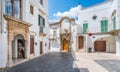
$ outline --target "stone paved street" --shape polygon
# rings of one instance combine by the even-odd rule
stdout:
[[[59,53],[55,52],[57,53],[51,53],[45,54],[39,57],[24,63],[18,65],[8,69],[5,71],[3,72],[81,72],[76,68],[75,67],[75,66],[73,62],[74,59],[73,58],[71,54],[72,53],[67,53],[63,52]]]
[[[80,71],[83,72],[120,72],[120,57],[116,56],[115,54],[109,53],[98,53],[100,52],[96,53],[82,53],[76,52],[75,55],[77,58],[76,63],[78,68],[80,68]]]

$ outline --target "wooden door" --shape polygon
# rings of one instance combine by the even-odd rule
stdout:
[[[68,51],[69,47],[68,40],[64,39],[63,42],[63,49],[64,51]]]
[[[33,54],[34,52],[34,38],[30,38],[30,54]]]
[[[83,49],[84,47],[84,40],[83,36],[79,36],[78,43],[78,49]]]
[[[43,42],[40,42],[40,54],[44,53],[43,52]]]
[[[96,41],[94,44],[95,51],[104,52],[106,51],[106,41]]]

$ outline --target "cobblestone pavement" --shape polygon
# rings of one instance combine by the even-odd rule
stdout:
[[[75,68],[75,64],[73,62],[74,59],[73,58],[71,54],[72,53],[67,53],[63,52],[59,53],[57,52],[55,53],[56,52],[52,53],[45,54],[39,57],[34,59],[18,65],[8,69],[5,71],[3,72],[80,72],[79,69]]]
[[[115,55],[116,54],[108,53],[82,53],[76,52],[75,55],[77,59],[76,62],[78,68],[80,68],[80,71],[83,72],[120,72],[120,57]]]

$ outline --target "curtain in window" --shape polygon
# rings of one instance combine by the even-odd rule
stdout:
[[[14,17],[18,19],[20,18],[20,0],[14,0]]]
[[[12,16],[12,4],[11,0],[6,0],[5,3],[6,1],[5,6],[6,4],[5,10],[7,15]]]

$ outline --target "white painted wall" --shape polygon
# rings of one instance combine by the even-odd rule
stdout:
[[[34,40],[35,38],[35,42],[37,42],[37,46],[36,44],[34,49],[35,53],[35,56],[39,56],[40,54],[40,50],[39,46],[40,47],[39,45],[41,39],[42,41],[42,37],[39,37],[39,33],[38,18],[38,14],[39,14],[44,17],[46,21],[44,33],[45,31],[46,35],[48,32],[47,27],[48,29],[48,0],[43,0],[44,2],[43,1],[44,5],[43,3],[44,6],[42,6],[38,3],[40,2],[36,2],[39,0],[23,0],[23,13],[22,11],[23,15],[21,16],[23,16],[22,20],[31,24],[33,25],[29,28],[30,31],[35,33],[37,34],[33,36],[35,36]],[[5,19],[2,20],[2,28],[3,32],[1,34],[1,17],[5,18],[3,16],[5,13],[5,0],[1,0],[0,3],[0,68],[3,68],[7,66],[8,52],[8,45],[7,34],[8,34],[6,29],[7,23]],[[44,40],[43,44],[44,45],[45,45],[44,43],[47,43],[47,46],[43,46],[43,52],[46,53],[49,51],[48,48],[49,43],[48,39],[48,35],[45,36],[47,37],[44,37],[43,42]],[[27,58],[31,57],[30,56],[30,41],[28,41],[27,49],[26,54],[27,54]],[[30,12],[30,4],[34,6],[34,15],[31,15]],[[38,9],[40,9],[46,14],[44,15],[43,15],[39,13]],[[28,37],[30,40],[30,34],[29,32]],[[2,17],[1,15],[2,13]],[[1,5],[2,3],[2,6]],[[1,9],[2,8],[2,11]]]
[[[116,29],[120,29],[120,1],[118,0],[109,0],[107,1],[106,1],[102,3],[86,8],[80,9],[82,8],[79,8],[78,15],[78,21],[79,25],[81,25],[83,29],[83,23],[88,23],[88,34],[89,32],[94,33],[101,32],[101,25],[100,21],[103,20],[107,19],[108,21],[108,31],[114,30],[113,29],[112,17],[111,17],[114,10],[116,10],[116,16],[115,14],[116,18]],[[94,35],[90,37],[88,35],[84,35],[84,37],[86,37],[85,41],[86,40],[85,48],[93,47],[91,48],[93,48],[92,51],[94,51],[94,41],[100,38],[102,38],[107,41],[107,48],[106,52],[116,52],[116,48],[115,50],[116,45],[114,37],[110,36],[102,35]],[[92,18],[95,14],[97,17],[96,21],[95,19],[94,21]],[[94,36],[95,36],[95,38],[91,38]]]
[[[101,25],[100,21],[105,19],[109,19],[110,15],[110,6],[111,2],[107,2],[107,3],[102,4],[91,7],[86,8],[81,10],[80,12],[79,10],[78,17],[78,22],[83,28],[83,23],[88,23],[88,32],[93,32],[93,33],[97,32],[101,32],[100,25],[101,27],[100,23]],[[96,21],[95,19],[94,21],[92,18],[95,14],[97,17]]]
[[[0,48],[1,53],[0,51],[1,54],[0,55],[0,62],[1,60],[0,64],[0,68],[2,68],[6,67],[7,63],[7,61],[8,57],[7,59],[8,47],[7,36],[7,32],[6,28],[7,24],[5,20],[3,19],[4,17],[3,16],[5,13],[5,2],[6,1],[2,0],[0,4],[0,6],[2,9],[0,11],[2,13],[0,13],[2,16],[1,15],[2,21],[1,20],[0,24],[2,24],[2,33],[0,33],[0,38],[1,36],[0,41],[1,39],[0,45],[1,43]]]
[[[37,34],[34,35],[34,42],[37,42],[37,45],[34,45],[34,50],[35,56],[39,56],[40,54],[40,41],[43,41],[43,53],[47,53],[48,51],[49,42],[48,39],[48,35],[45,36],[47,37],[42,38],[44,37],[39,37],[39,31],[38,18],[38,14],[40,14],[45,20],[46,25],[45,23],[44,33],[48,34],[48,16],[47,18],[48,14],[48,6],[47,8],[48,4],[47,6],[48,0],[43,0],[43,7],[40,3],[39,0],[38,1],[32,0],[27,0],[23,3],[25,3],[24,11],[25,11],[24,15],[25,15],[23,19],[25,19],[25,21],[33,25],[28,29],[32,32]],[[34,13],[33,16],[30,12],[30,6],[31,4],[34,8]],[[40,13],[39,9],[43,11],[45,14],[44,16],[42,13]],[[47,43],[47,46],[45,46],[45,43]]]

